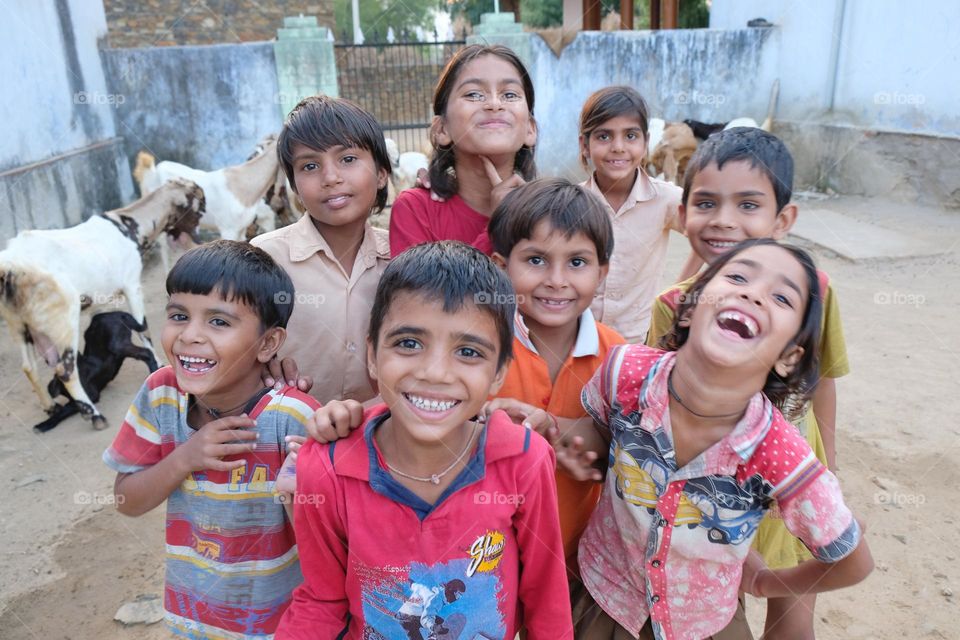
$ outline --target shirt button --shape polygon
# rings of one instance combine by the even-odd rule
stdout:
[[[652,561],[651,564],[654,568],[659,568],[661,565],[661,561],[656,559]]]
[[[660,601],[660,596],[658,595],[653,595],[651,599],[652,602],[656,604],[657,603]]]

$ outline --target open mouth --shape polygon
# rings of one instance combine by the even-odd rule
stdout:
[[[752,318],[737,311],[729,310],[720,313],[717,318],[717,323],[722,330],[736,334],[739,338],[747,340],[755,338],[759,335],[759,327],[756,321]]]
[[[705,240],[706,244],[707,244],[712,248],[721,251],[726,251],[732,248],[738,244],[738,241]]]
[[[329,198],[324,201],[327,206],[334,209],[339,208],[346,205],[349,201],[352,196],[345,194],[339,194]]]
[[[206,373],[216,366],[217,362],[213,360],[209,359],[190,356],[177,356],[181,367],[186,371],[192,373]]]
[[[573,303],[573,300],[569,299],[561,299],[537,297],[537,301],[546,306],[551,308],[558,309],[562,309]]]
[[[419,410],[427,412],[441,413],[450,410],[460,404],[460,400],[441,400],[426,398],[406,393],[402,393],[404,398]]]

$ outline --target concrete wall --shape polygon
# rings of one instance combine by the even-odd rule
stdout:
[[[580,109],[591,92],[610,84],[627,84],[638,90],[648,103],[651,115],[670,120],[695,119],[712,122],[726,121],[740,116],[750,116],[761,122],[766,112],[771,88],[776,75],[778,53],[773,45],[773,31],[769,29],[743,29],[726,31],[701,29],[657,32],[583,32],[557,57],[538,35],[531,38],[532,58],[531,70],[536,92],[535,114],[539,125],[537,163],[543,175],[561,175],[574,179],[584,177],[578,163],[578,124]]]
[[[124,150],[131,167],[138,150],[145,149],[161,160],[174,160],[198,169],[209,170],[243,162],[264,135],[278,132],[282,124],[272,42],[222,45],[169,47],[137,49],[106,49],[101,52],[111,91],[126,98],[117,107],[118,133],[124,137]]]
[[[133,198],[130,176],[117,174],[121,158],[113,116],[118,97],[108,91],[97,51],[97,41],[107,33],[102,5],[82,0],[46,0],[38,2],[10,4],[0,22],[0,83],[6,89],[0,105],[0,225],[0,239],[5,239],[25,228],[50,227],[77,223],[92,212],[119,207]]]

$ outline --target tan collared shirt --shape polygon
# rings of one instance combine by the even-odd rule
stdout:
[[[304,215],[299,221],[291,225],[254,238],[251,243],[269,253],[290,275],[296,292],[293,313],[287,327],[288,334],[279,356],[293,358],[303,374],[314,376],[314,385],[310,393],[323,404],[334,399],[352,399],[363,402],[377,395],[368,377],[366,362],[366,337],[377,284],[390,258],[387,231],[367,226],[352,272],[349,277],[333,254],[327,242],[312,223],[309,215]]]
[[[615,242],[608,275],[599,288],[591,308],[597,321],[612,327],[631,343],[643,343],[648,329],[652,304],[657,293],[665,262],[669,233],[671,229],[682,233],[678,210],[683,190],[674,184],[648,177],[644,172],[640,171],[629,196],[616,213],[606,201],[593,176],[581,185],[602,198],[611,217]]]

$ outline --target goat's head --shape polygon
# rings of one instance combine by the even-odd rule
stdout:
[[[257,144],[254,148],[253,152],[247,157],[247,161],[251,160],[263,154],[268,149],[277,142],[278,135],[274,133],[265,135]]]
[[[184,232],[195,241],[199,243],[197,231],[200,219],[205,211],[205,196],[201,187],[190,180],[179,178],[168,181],[167,186],[175,190],[171,208],[163,222],[163,232],[175,240]]]

